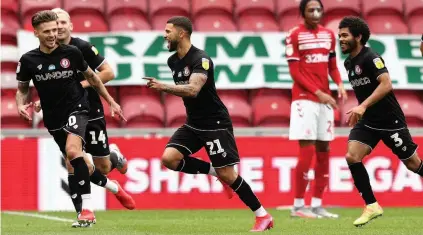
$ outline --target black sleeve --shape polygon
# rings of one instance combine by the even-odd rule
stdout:
[[[22,56],[19,61],[17,67],[16,71],[17,79],[18,81],[23,82],[29,82],[31,79],[30,70],[28,66],[29,63],[27,61],[24,57],[25,56]]]
[[[371,78],[373,78],[377,80],[380,75],[388,71],[385,65],[385,63],[382,57],[374,53],[371,53],[367,56],[365,66],[367,66],[367,68],[366,68],[369,72],[370,79]]]
[[[206,57],[200,57],[200,58],[194,61],[192,68],[192,73],[201,73],[207,76],[208,74],[208,70],[210,69],[211,63],[210,59]]]
[[[92,45],[89,43],[84,41],[79,48],[81,51],[84,57],[86,62],[87,62],[91,69],[95,70],[104,62],[105,58],[101,55],[99,54],[97,49]]]
[[[173,57],[169,57],[167,61],[167,64],[170,69],[173,70],[173,69],[171,65],[171,58]]]
[[[84,72],[88,70],[88,65],[84,58],[83,54],[82,53],[78,48],[74,47],[72,49],[74,53],[73,54],[73,59],[75,59],[71,62],[75,61],[76,65],[76,69],[77,69],[82,72]]]
[[[423,43],[423,33],[421,39]]]

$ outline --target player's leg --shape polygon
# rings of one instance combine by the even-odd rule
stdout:
[[[294,217],[313,218],[318,218],[319,216],[312,212],[312,211],[305,207],[304,197],[309,181],[308,174],[313,157],[315,153],[315,141],[317,138],[317,123],[319,112],[319,104],[308,100],[297,100],[292,102],[291,107],[291,112],[289,134],[289,140],[297,140],[299,144],[299,150],[298,161],[294,173],[295,180],[294,187],[295,193],[294,204],[290,215]]]
[[[368,173],[362,162],[365,156],[367,156],[377,144],[381,138],[379,132],[368,128],[361,124],[357,124],[351,131],[349,138],[348,149],[346,156],[346,160],[353,178],[355,186],[364,200],[366,205],[365,209],[360,217],[353,222],[354,226],[363,226],[373,219],[377,218],[383,214],[383,210],[377,202],[372,189]]]
[[[94,162],[96,167],[103,175],[107,175],[109,172],[115,168],[122,174],[125,174],[127,170],[127,160],[120,151],[116,144],[109,144],[108,134],[106,127],[106,122],[104,118],[99,118],[101,119],[92,120],[88,122],[86,134],[87,152],[92,154],[95,158],[94,157]],[[101,158],[97,158],[96,156],[102,156]],[[93,151],[88,151],[88,149],[91,150]]]
[[[120,203],[126,208],[131,210],[135,208],[135,203],[131,196],[124,191],[121,187],[117,181],[111,180],[105,176],[112,170],[112,163],[110,157],[110,153],[107,133],[106,128],[106,124],[104,119],[98,119],[88,122],[88,123],[85,135],[86,142],[87,142],[85,147],[86,151],[95,165],[95,169],[93,173],[90,177],[91,182],[101,187],[105,188],[112,193],[113,193]]]
[[[215,170],[210,163],[196,158],[191,155],[197,152],[203,147],[203,143],[194,132],[194,131],[184,125],[177,130],[171,138],[168,143],[162,157],[162,164],[171,170],[183,172],[189,174],[206,174],[211,175],[217,177],[221,181],[217,176]],[[229,199],[233,197],[233,190],[229,186],[224,183],[222,183],[226,195]]]
[[[66,141],[66,145],[65,149],[66,155],[70,162],[74,170],[74,177],[78,183],[80,192],[82,199],[82,208],[81,212],[78,216],[78,221],[83,222],[90,223],[95,222],[95,217],[93,212],[93,208],[91,200],[90,170],[86,163],[84,159],[83,152],[83,147],[86,128],[88,121],[88,114],[83,112],[73,114],[69,118],[69,122],[63,130],[68,133]],[[92,169],[94,167],[89,167]]]
[[[323,194],[326,189],[329,182],[329,164],[330,148],[329,144],[334,138],[334,114],[333,109],[329,106],[324,104],[320,104],[320,112],[318,118],[317,138],[316,145],[316,163],[314,171],[315,173],[315,181],[313,191],[313,195],[311,200],[311,204],[312,212],[323,217],[330,218],[338,218],[339,215],[329,212],[322,207],[322,200]]]
[[[417,151],[418,145],[414,143],[408,129],[406,128],[401,130],[395,131],[384,132],[382,139],[385,144],[391,149],[394,154],[398,156],[409,170],[423,177],[423,163],[422,159],[418,156]]]
[[[169,169],[182,172],[189,174],[209,174],[217,177],[216,173],[209,163],[199,159],[191,156],[193,154],[200,150],[203,146],[201,140],[196,136],[194,132],[187,127],[183,126],[177,130],[171,138],[166,146],[165,150],[162,157],[162,164]]]
[[[240,162],[238,151],[232,130],[221,130],[219,131],[196,131],[197,136],[202,139],[204,147],[205,147],[218,176],[225,184],[230,186],[244,203],[247,206],[253,211],[256,217],[256,223],[251,231],[263,231],[273,227],[273,218],[263,207],[247,182],[235,171],[234,166]]]

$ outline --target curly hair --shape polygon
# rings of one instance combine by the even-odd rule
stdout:
[[[299,7],[300,14],[304,19],[305,17],[305,12],[306,6],[308,3],[309,2],[313,0],[301,0]],[[322,0],[314,0],[318,2],[319,2],[322,9],[322,10],[324,9],[323,4],[321,1]]]
[[[348,28],[351,33],[354,37],[358,37],[360,34],[362,37],[360,41],[361,44],[364,45],[366,44],[370,36],[370,30],[368,24],[362,19],[358,17],[354,16],[348,16],[343,18],[339,24],[339,29],[344,28]]]

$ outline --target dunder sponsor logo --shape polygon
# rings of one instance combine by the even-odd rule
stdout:
[[[59,71],[51,72],[39,75],[35,75],[36,82],[37,81],[45,81],[53,79],[64,79],[69,78],[73,76],[73,71],[71,70],[67,70],[63,71]]]

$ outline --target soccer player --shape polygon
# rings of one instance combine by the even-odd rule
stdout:
[[[187,122],[175,132],[166,146],[162,158],[163,165],[172,170],[192,174],[209,174],[217,177],[235,191],[243,202],[253,211],[256,217],[256,221],[252,231],[263,231],[273,227],[273,218],[263,207],[246,181],[235,171],[234,166],[240,162],[234,135],[232,123],[227,109],[218,96],[214,80],[214,65],[212,60],[204,51],[197,48],[191,44],[192,24],[188,17],[174,16],[167,21],[164,37],[169,51],[177,51],[168,60],[168,65],[172,72],[175,85],[170,85],[162,83],[155,78],[147,77],[149,88],[182,97],[187,113]],[[190,156],[205,147],[212,164]]]
[[[332,218],[338,218],[337,214],[330,213],[322,207],[322,196],[328,184],[329,170],[329,142],[334,139],[334,108],[337,108],[337,102],[332,98],[329,86],[328,73],[337,85],[339,98],[347,99],[347,95],[342,83],[340,74],[337,67],[335,49],[336,43],[334,33],[330,30],[319,25],[323,12],[323,6],[321,0],[301,0],[299,7],[300,12],[304,19],[303,23],[290,30],[286,39],[286,55],[291,76],[293,80],[291,112],[289,134],[289,139],[299,141],[299,157],[295,172],[295,193],[294,204],[290,215],[294,217],[313,218],[327,217]],[[311,202],[311,210],[305,207],[304,196],[309,181],[308,174],[314,154],[316,155],[315,180]]]
[[[78,186],[77,190],[81,195],[82,201],[81,212],[78,216],[78,221],[87,224],[95,222],[95,217],[91,200],[90,175],[93,166],[88,164],[84,161],[83,152],[84,138],[89,116],[88,94],[77,79],[77,74],[80,70],[87,80],[111,106],[112,116],[116,113],[124,119],[121,108],[108,93],[100,79],[88,66],[80,50],[73,46],[59,45],[56,40],[58,31],[57,14],[48,10],[35,13],[32,17],[32,24],[35,36],[39,39],[39,47],[26,53],[20,58],[17,69],[18,90],[16,96],[18,112],[24,119],[31,120],[31,118],[26,110],[34,104],[27,103],[29,94],[29,83],[31,79],[39,95],[44,112],[44,124],[74,169],[74,176]]]
[[[348,149],[346,157],[355,185],[366,204],[363,214],[352,223],[356,226],[362,226],[383,214],[383,210],[376,200],[370,184],[369,176],[362,162],[363,158],[374,149],[380,140],[402,161],[409,170],[423,176],[423,162],[419,157],[416,150],[418,146],[414,143],[408,129],[404,114],[394,94],[389,74],[382,57],[369,48],[365,46],[370,36],[370,30],[365,21],[357,17],[346,17],[339,23],[339,37],[342,54],[349,54],[344,64],[359,105],[348,111],[349,116],[348,120],[349,126],[353,127],[349,136]]]
[[[127,170],[127,161],[121,153],[116,145],[111,144],[109,151],[109,146],[103,107],[99,95],[90,85],[81,73],[78,73],[78,78],[82,85],[88,92],[88,98],[90,106],[89,118],[86,130],[85,139],[87,142],[85,146],[85,150],[88,154],[85,156],[93,156],[94,164],[96,168],[90,177],[91,182],[107,189],[112,192],[123,206],[131,210],[135,208],[135,203],[131,196],[123,190],[117,181],[111,180],[105,176],[115,167],[123,175]],[[104,57],[100,55],[95,47],[86,41],[71,36],[71,32],[73,27],[68,13],[59,7],[52,10],[58,15],[58,34],[57,39],[60,44],[72,45],[78,48],[82,53],[85,60],[92,69],[99,71],[98,75],[104,84],[114,78],[114,73]],[[81,212],[81,195],[77,193],[78,183],[75,179],[73,167],[67,159],[66,164],[69,173],[68,180],[71,198],[77,214]],[[35,102],[36,112],[41,110],[40,101]],[[86,225],[75,222],[71,227],[80,227]],[[85,159],[85,161],[92,161],[92,159]]]

